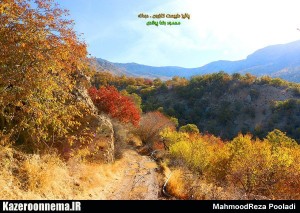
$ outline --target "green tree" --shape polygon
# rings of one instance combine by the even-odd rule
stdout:
[[[266,140],[270,142],[273,146],[278,147],[276,146],[287,147],[293,147],[297,146],[297,142],[293,139],[285,135],[287,134],[277,129],[276,129],[271,132],[270,131],[266,137]]]
[[[199,131],[198,127],[194,124],[186,124],[188,125],[181,126],[179,129],[180,132],[184,132],[189,133],[199,134],[200,131]]]

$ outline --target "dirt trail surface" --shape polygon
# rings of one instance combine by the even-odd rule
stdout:
[[[159,186],[156,172],[157,164],[148,157],[139,155],[136,151],[130,150],[126,150],[123,155],[122,160],[124,162],[123,165],[118,172],[117,176],[107,184],[103,190],[103,195],[109,200],[157,200],[158,198]]]

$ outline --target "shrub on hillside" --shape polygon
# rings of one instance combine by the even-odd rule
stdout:
[[[161,131],[168,127],[174,129],[175,129],[175,123],[169,118],[164,115],[160,112],[156,111],[157,112],[149,112],[142,116],[139,127],[137,131],[137,133],[140,137],[144,144],[150,146],[148,147],[152,147],[154,143],[160,140],[160,135],[159,135]]]
[[[296,147],[298,146],[297,142],[293,139],[285,135],[287,134],[277,129],[276,129],[271,132],[270,131],[266,137],[266,140],[272,144],[272,146],[276,147],[280,146],[281,147]]]
[[[124,123],[131,123],[136,126],[138,125],[140,118],[140,111],[135,105],[132,99],[127,96],[123,95],[120,93],[118,91],[115,87],[111,86],[106,86],[108,87],[101,86],[98,91],[95,87],[90,88],[88,91],[91,98],[96,107],[98,108],[100,112],[103,112],[108,114],[113,118],[115,118]]]
[[[261,196],[273,199],[299,199],[300,191],[300,183],[299,179],[300,173],[300,146],[292,139],[286,136],[286,134],[278,130],[269,133],[263,141],[259,140],[253,140],[251,135],[248,134],[244,135],[240,134],[228,143],[223,143],[220,139],[203,135],[189,135],[185,133],[168,130],[161,132],[162,137],[170,144],[171,165],[185,165],[196,174],[215,185],[220,185],[229,187],[233,186],[238,190],[242,191],[249,198],[256,196]]]
[[[199,130],[197,126],[194,124],[186,124],[188,125],[181,126],[179,129],[180,132],[184,132],[188,133],[199,134]]]

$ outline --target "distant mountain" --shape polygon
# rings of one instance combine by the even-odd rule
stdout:
[[[268,75],[274,77],[279,77],[289,81],[300,82],[300,40],[286,44],[272,45],[259,50],[248,56],[246,59],[237,61],[227,61],[223,60],[210,63],[204,66],[197,68],[186,68],[170,66],[162,67],[155,67],[132,63],[113,63],[102,59],[98,59],[99,66],[106,70],[110,71],[118,75],[122,74],[130,76],[153,78],[159,78],[166,79],[175,76],[187,77],[188,78],[194,75],[199,75],[221,71],[221,70],[231,74],[234,73],[249,73],[258,76]]]
[[[244,73],[250,73],[257,76],[268,75],[275,77],[280,77],[287,80],[300,82],[300,41],[296,41],[291,43],[269,46],[259,50],[248,56],[245,60],[235,61],[219,61],[210,63],[200,68],[195,72],[191,75],[200,74],[216,72],[222,70],[229,73],[235,73],[233,72]]]
[[[113,63],[103,59],[98,58],[97,60],[98,66],[98,70],[101,71],[109,71],[117,75],[130,75],[128,71],[124,69],[118,67]]]
[[[154,78],[169,79],[175,76],[187,77],[189,74],[190,70],[198,69],[196,68],[190,69],[186,68],[171,66],[162,67],[158,67],[143,65],[135,63],[114,63],[97,57],[97,61],[100,67],[100,71],[109,71],[117,75],[123,75],[135,77],[140,77],[153,79]]]

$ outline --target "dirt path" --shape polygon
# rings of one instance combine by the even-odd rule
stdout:
[[[158,185],[157,175],[155,171],[157,167],[156,163],[152,161],[149,157],[139,155],[136,151],[130,150],[126,150],[123,155],[122,161],[124,162],[123,165],[118,172],[118,176],[117,176],[105,186],[103,192],[107,200],[154,200],[158,199],[159,183]]]

